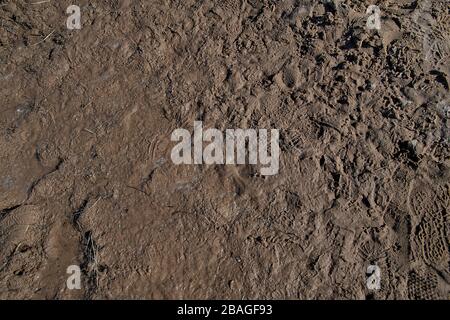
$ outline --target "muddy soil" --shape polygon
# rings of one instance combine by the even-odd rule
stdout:
[[[449,48],[450,26],[448,0],[394,0],[390,1],[216,0],[150,0],[0,1],[0,299],[114,299],[118,298],[225,299],[450,299],[449,145]],[[173,165],[171,133],[178,128],[192,129],[195,119],[212,128],[272,128],[280,130],[280,169],[277,175],[261,176],[253,165]],[[81,30],[68,30],[66,9],[71,3],[81,7]],[[372,291],[366,285],[368,265],[379,266],[382,288]],[[80,266],[82,289],[69,291],[67,267]],[[367,9],[372,3],[380,7],[381,29],[369,29]]]

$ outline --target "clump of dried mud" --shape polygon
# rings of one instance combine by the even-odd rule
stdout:
[[[449,299],[449,246],[449,14],[447,1],[370,1],[232,0],[76,1],[82,12],[82,30],[66,30],[68,0],[35,4],[1,0],[0,5],[0,97],[0,298],[144,298],[409,299]],[[194,119],[204,121],[205,126],[219,128],[275,128],[280,130],[281,163],[279,175],[262,178],[252,166],[175,166],[170,159],[170,133],[177,128],[192,128]],[[366,8],[376,3],[382,11],[381,31],[366,29]],[[376,263],[381,269],[381,291],[366,289],[366,268]],[[82,272],[82,290],[67,290],[67,266],[80,265]]]

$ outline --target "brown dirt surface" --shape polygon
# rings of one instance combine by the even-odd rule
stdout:
[[[449,8],[447,0],[388,0],[382,1],[324,0],[122,0],[76,1],[0,0],[0,299],[400,299],[450,299],[449,214],[450,185]],[[274,128],[280,130],[280,169],[277,175],[261,176],[253,165],[175,165],[171,159],[171,133],[178,128],[192,129],[195,119],[210,128]],[[373,263],[381,269],[381,290],[371,291],[366,287],[366,269]],[[66,8],[73,3],[81,7],[81,30],[68,30]],[[81,266],[82,290],[69,290],[66,285],[69,265]],[[366,9],[373,3],[381,9],[381,30],[368,30]]]

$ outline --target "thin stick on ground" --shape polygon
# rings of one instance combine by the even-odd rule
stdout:
[[[56,29],[54,30],[49,34],[42,40],[32,45],[33,46],[39,45],[40,44],[46,41],[56,30]]]

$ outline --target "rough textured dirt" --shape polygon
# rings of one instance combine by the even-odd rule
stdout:
[[[332,299],[450,299],[449,142],[449,48],[450,26],[448,1],[248,0],[51,1],[42,3],[0,0],[0,299],[42,298],[73,299],[135,298]],[[202,120],[205,126],[219,128],[275,128],[280,130],[280,174],[268,177],[259,176],[254,166],[204,166],[174,165],[170,159],[172,131],[177,128],[192,128],[194,120]],[[66,29],[66,9],[71,3],[81,6],[82,30]],[[381,269],[381,291],[366,289],[366,268],[376,263]],[[82,270],[82,290],[67,290],[68,265],[79,265]],[[381,30],[368,30],[366,9],[376,3],[382,11]]]

